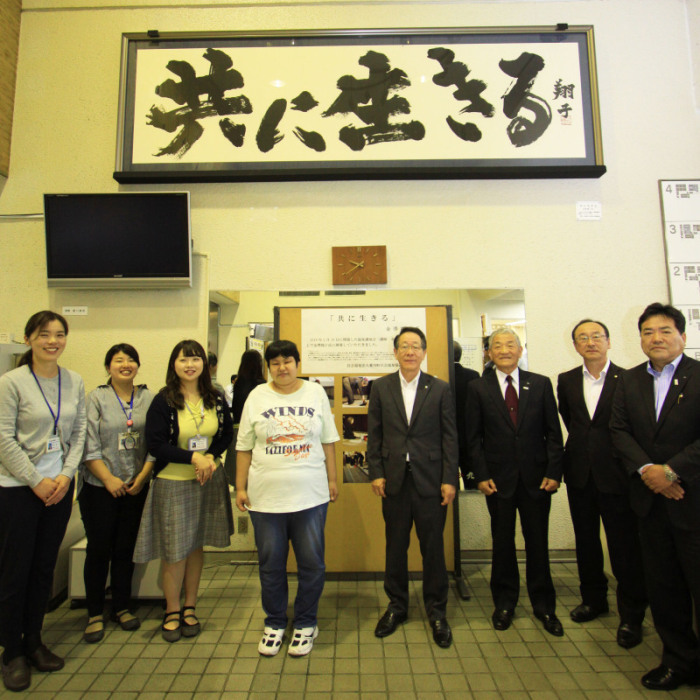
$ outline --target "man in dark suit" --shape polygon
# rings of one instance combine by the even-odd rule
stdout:
[[[420,367],[426,353],[426,337],[420,329],[407,326],[394,338],[394,351],[400,370],[374,381],[368,412],[367,463],[374,493],[382,498],[382,510],[385,522],[386,550],[385,590],[389,599],[388,608],[376,626],[375,635],[381,638],[390,635],[408,618],[408,585],[407,554],[412,526],[414,521],[423,559],[423,598],[435,642],[442,647],[450,647],[452,636],[446,617],[446,606],[449,587],[444,555],[443,534],[448,504],[454,500],[458,477],[458,447],[454,401],[447,382],[421,372]]]
[[[655,627],[663,643],[661,664],[642,677],[642,685],[657,690],[672,690],[682,685],[700,682],[699,640],[693,628],[693,602],[695,606],[695,624],[700,628],[700,363],[685,355],[685,318],[682,312],[669,305],[654,303],[645,309],[638,321],[642,349],[649,361],[622,373],[615,393],[610,428],[613,443],[631,480],[630,487],[631,505],[638,517],[647,590]]]
[[[642,642],[642,626],[647,602],[643,576],[642,558],[635,516],[629,504],[629,479],[612,448],[609,427],[614,392],[622,370],[608,359],[610,344],[608,328],[602,323],[585,318],[573,327],[572,336],[575,350],[583,359],[583,365],[559,375],[557,389],[559,410],[568,432],[564,455],[564,476],[576,542],[576,551],[582,601],[570,614],[572,621],[579,623],[590,621],[609,610],[603,550],[600,535],[601,518],[605,529],[612,569],[617,581],[617,601],[620,623],[617,633],[617,643],[624,648],[632,648]]]
[[[469,384],[466,417],[466,430],[472,468],[480,491],[485,494],[490,517],[493,542],[491,588],[495,609],[491,620],[496,630],[505,630],[510,626],[519,595],[519,576],[515,544],[516,511],[519,512],[527,555],[526,576],[528,592],[535,616],[542,621],[546,631],[555,636],[563,636],[562,626],[555,613],[556,601],[550,570],[548,546],[548,525],[552,494],[558,489],[562,472],[562,436],[551,382],[547,377],[518,369],[518,362],[522,354],[522,347],[516,333],[507,327],[494,332],[489,341],[490,354],[495,369]]]
[[[465,433],[462,427],[465,421],[466,399],[468,383],[480,377],[477,371],[461,366],[460,362],[462,355],[462,347],[457,341],[453,341],[454,367],[456,411],[456,417],[458,429],[459,455],[459,465],[466,488],[475,488],[472,475],[468,468],[468,456]]]

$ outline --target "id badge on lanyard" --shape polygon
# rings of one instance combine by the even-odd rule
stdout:
[[[198,436],[193,437],[188,440],[188,449],[191,451],[204,451],[208,448],[209,444],[209,438],[206,436],[196,435]]]
[[[206,451],[209,445],[209,438],[206,436],[202,436],[200,431],[204,421],[205,414],[203,398],[202,400],[200,420],[198,422],[195,415],[187,402],[184,404],[192,417],[197,433],[195,437],[188,438],[188,451]]]
[[[61,371],[59,366],[58,371],[58,391],[57,410],[55,414],[34,371],[30,365],[29,369],[53,418],[53,433],[48,437],[45,452],[47,454],[54,454],[61,451],[62,449],[58,425],[61,411]]]

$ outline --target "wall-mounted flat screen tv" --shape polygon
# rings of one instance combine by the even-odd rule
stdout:
[[[71,288],[167,288],[191,286],[191,244],[189,192],[166,192],[138,193],[81,194],[44,194],[48,286]]]

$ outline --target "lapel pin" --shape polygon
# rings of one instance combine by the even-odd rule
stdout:
[[[674,385],[677,386],[678,386],[678,379],[674,379]]]

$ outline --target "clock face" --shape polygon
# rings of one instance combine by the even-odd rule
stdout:
[[[386,246],[347,246],[347,247],[333,247],[333,285],[382,284],[387,283],[387,269]]]

